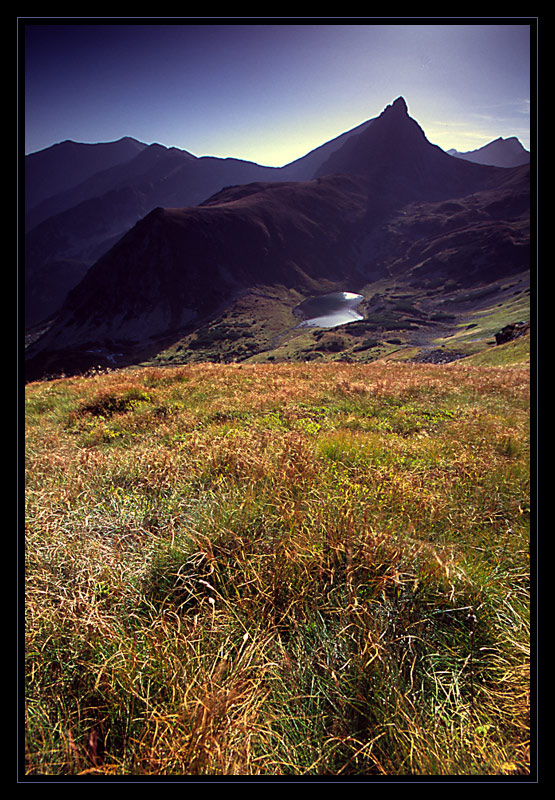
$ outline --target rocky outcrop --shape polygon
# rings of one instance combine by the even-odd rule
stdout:
[[[530,328],[530,322],[520,321],[505,326],[501,331],[495,334],[496,345],[500,345],[514,340],[527,333]]]
[[[458,360],[469,354],[450,350],[445,350],[439,349],[429,350],[425,349],[419,353],[416,357],[411,360],[415,363],[438,364],[443,364]]]

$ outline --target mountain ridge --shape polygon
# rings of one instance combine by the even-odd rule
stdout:
[[[81,144],[68,140],[41,151],[45,158],[56,157],[55,165],[45,166],[44,170],[63,174],[72,185],[48,196],[27,210],[25,221],[25,327],[31,328],[58,311],[69,290],[79,282],[89,267],[142,217],[155,207],[181,207],[199,204],[225,186],[260,181],[308,180],[320,174],[344,170],[344,166],[337,164],[337,151],[356,148],[359,139],[370,134],[377,116],[343,133],[283,167],[268,167],[240,159],[193,155],[187,151],[158,144],[147,145],[127,136],[113,143]],[[68,149],[82,154],[84,160],[103,157],[103,167],[76,183],[75,174],[70,181],[71,163],[61,170],[58,155]],[[401,97],[385,108],[379,116],[382,120],[391,113],[408,118],[407,102]],[[27,176],[27,188],[32,183],[33,165],[41,155],[31,153],[31,167]],[[432,172],[423,164],[420,171],[431,180]],[[36,191],[26,191],[26,205],[30,203],[29,197],[36,197]],[[107,165],[106,156],[112,151],[111,160],[118,162]],[[394,179],[390,173],[386,183],[390,188]],[[418,125],[419,136],[426,137]],[[385,191],[378,186],[376,192]]]
[[[54,144],[49,147],[25,156],[25,210],[27,211],[54,194],[70,188],[98,171],[130,159],[147,145],[131,137],[127,136],[113,142],[103,143],[80,143],[69,140]]]
[[[530,163],[530,153],[524,148],[519,140],[516,136],[505,138],[499,137],[483,146],[472,151],[460,152],[454,149],[447,150],[449,155],[476,163],[510,168]]]
[[[148,350],[155,352],[163,343],[191,332],[255,290],[270,295],[280,289],[286,304],[327,287],[357,288],[378,275],[394,274],[425,287],[429,276],[465,285],[465,251],[477,264],[473,280],[482,280],[480,269],[496,269],[508,275],[527,269],[527,186],[530,170],[491,167],[453,158],[428,141],[419,125],[409,116],[405,99],[399,98],[368,125],[346,139],[319,170],[331,172],[306,181],[259,181],[225,187],[196,206],[154,209],[140,220],[86,272],[85,277],[69,294],[50,329],[29,348],[28,376],[64,369],[82,370],[98,359],[98,352],[120,350],[124,363],[134,363]],[[440,244],[434,251],[429,250],[432,232]],[[392,230],[393,239],[384,239],[379,230]],[[379,257],[381,240],[389,242],[384,254]]]

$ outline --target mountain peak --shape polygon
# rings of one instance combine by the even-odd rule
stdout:
[[[363,131],[350,139],[321,166],[316,177],[328,174],[362,174],[373,188],[373,196],[380,197],[381,208],[387,203],[398,205],[416,199],[434,200],[471,192],[471,187],[485,178],[485,173],[474,166],[453,163],[454,159],[429,142],[422,128],[409,114],[404,97],[399,96]]]
[[[397,118],[408,117],[408,108],[404,97],[400,96],[392,103],[386,106],[379,116],[378,119],[386,117]]]
[[[388,108],[391,108],[391,110],[395,110],[403,113],[408,114],[408,108],[405,100],[403,96],[399,96],[392,104],[384,109],[387,111]]]
[[[373,120],[370,125],[359,134],[349,139],[345,145],[333,154],[321,167],[318,174],[347,173],[356,173],[368,175],[385,174],[390,168],[397,169],[399,163],[414,161],[425,146],[431,147],[418,123],[409,116],[406,102],[403,96],[399,96],[391,104],[386,106],[379,116]]]

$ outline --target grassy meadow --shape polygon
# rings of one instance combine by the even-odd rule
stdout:
[[[26,385],[25,586],[25,771],[27,775],[166,776],[316,776],[529,775],[529,497],[529,366],[469,364],[465,359],[446,365],[377,361],[373,363],[193,364],[165,368],[147,367],[33,383]]]

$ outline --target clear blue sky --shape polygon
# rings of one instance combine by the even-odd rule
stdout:
[[[18,24],[25,29],[23,74],[26,154],[67,139],[82,142],[113,141],[125,136],[187,150],[197,155],[233,156],[279,167],[377,114],[401,94],[406,100],[410,115],[420,123],[430,141],[445,149],[473,150],[500,136],[517,136],[528,150],[530,145],[530,25],[499,20],[467,23],[423,19],[409,22],[369,19],[367,24],[348,24],[341,20],[313,18],[303,23],[239,19],[198,24],[194,19],[170,20],[153,18],[140,25],[134,18],[100,20],[49,18],[34,23],[21,17]]]

